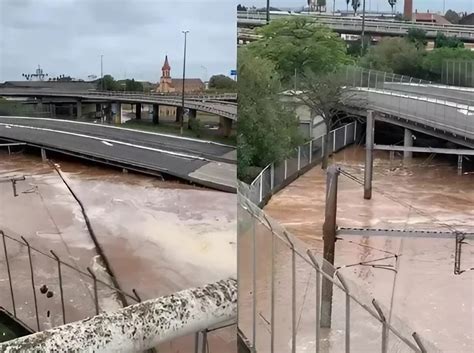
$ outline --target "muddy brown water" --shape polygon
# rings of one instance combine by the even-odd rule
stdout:
[[[351,265],[339,271],[378,300],[423,337],[430,341],[443,352],[472,352],[474,348],[474,271],[468,269],[474,267],[474,240],[470,239],[462,246],[461,270],[468,270],[460,275],[453,275],[455,242],[454,238],[425,238],[405,236],[343,236],[336,244],[336,267]],[[402,164],[400,158],[390,161],[387,153],[376,153],[374,168],[374,188],[372,200],[363,200],[363,186],[341,175],[339,179],[338,208],[337,221],[339,226],[399,229],[417,229],[474,232],[474,174],[457,175],[456,166],[442,160],[430,160],[423,156],[414,158],[411,162]],[[264,210],[310,247],[321,253],[326,179],[323,171],[317,166],[302,176],[272,197]],[[334,159],[343,169],[363,181],[364,149],[354,146],[336,154]],[[381,265],[389,265],[398,270],[397,274],[392,271],[356,264],[384,257],[388,254],[398,254],[398,264],[394,258],[376,262]]]
[[[95,232],[122,289],[131,295],[134,288],[143,301],[236,275],[236,196],[174,182],[161,181],[155,178],[72,161],[56,160],[71,187],[82,201]],[[52,249],[62,260],[85,272],[87,266],[95,269],[97,252],[89,235],[79,206],[54,170],[37,156],[18,154],[9,156],[4,150],[0,153],[0,229],[18,241],[23,235],[31,245],[47,253]],[[34,330],[37,324],[35,318],[27,248],[7,238],[8,257],[12,273],[17,315]],[[42,330],[62,323],[56,262],[32,251],[36,289],[45,284],[54,295],[50,298],[37,290],[39,321]],[[67,323],[95,314],[92,280],[62,265]],[[211,351],[233,352],[235,348],[235,326],[209,334]],[[0,305],[12,311],[6,266],[2,249],[0,264]],[[159,352],[178,352],[193,351],[194,336],[164,344]],[[119,306],[107,286],[99,285],[100,307],[104,310],[114,310]],[[24,176],[25,180],[16,182],[18,196],[14,196],[12,184],[6,179]],[[128,297],[129,304],[135,303]]]

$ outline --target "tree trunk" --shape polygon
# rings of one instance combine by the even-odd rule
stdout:
[[[329,143],[330,129],[329,124],[326,124],[326,133],[323,138],[323,158],[322,162],[321,167],[323,170],[326,170],[328,165],[329,154],[330,148]]]

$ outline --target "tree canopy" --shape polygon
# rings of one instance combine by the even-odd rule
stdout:
[[[464,43],[459,39],[455,37],[448,37],[444,34],[440,32],[439,31],[435,39],[435,48],[441,48],[445,47],[450,48],[464,48]]]
[[[312,20],[305,17],[294,17],[275,20],[260,29],[259,32],[263,38],[248,45],[248,49],[255,56],[270,60],[284,83],[290,83],[295,74],[301,74],[308,69],[315,73],[333,71],[339,66],[346,64],[351,63],[352,59],[346,54],[346,44],[336,33]]]
[[[238,175],[241,180],[248,181],[257,175],[252,167],[264,167],[270,163],[285,158],[301,141],[298,132],[298,120],[294,112],[282,104],[280,100],[281,87],[279,76],[275,71],[275,65],[268,59],[257,57],[247,48],[241,48],[238,52],[238,70],[239,74],[238,87],[239,94],[238,98],[239,104],[238,155]]]
[[[212,88],[221,90],[225,90],[234,91],[236,88],[237,83],[231,78],[227,76],[221,74],[219,75],[214,75],[210,78],[209,83],[209,88]]]
[[[445,13],[444,17],[451,23],[454,24],[459,24],[459,22],[461,19],[461,18],[458,13],[450,9]]]
[[[420,28],[410,28],[407,33],[407,37],[406,37],[408,41],[414,43],[418,50],[419,49],[424,49],[426,46],[428,42],[426,37],[427,33],[426,31]]]

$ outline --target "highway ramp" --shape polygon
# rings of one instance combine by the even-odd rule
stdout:
[[[0,138],[6,140],[24,142],[29,145],[107,164],[151,174],[170,175],[203,186],[227,192],[236,192],[236,164],[234,147],[212,142],[163,134],[152,133],[120,128],[97,124],[55,119],[0,116]]]

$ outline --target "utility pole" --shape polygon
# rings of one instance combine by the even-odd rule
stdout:
[[[370,110],[367,113],[366,138],[366,157],[364,175],[364,199],[370,200],[372,195],[372,189],[373,167],[373,158],[374,136],[374,126],[375,122],[374,111]]]
[[[362,18],[362,22],[361,41],[361,56],[365,55],[364,54],[365,48],[365,18],[366,4],[366,0],[363,0],[363,7]]]
[[[189,32],[189,30],[182,31],[183,35],[184,33],[184,45],[183,66],[183,70],[182,91],[182,104],[180,118],[180,132],[181,136],[183,134],[184,118],[185,101],[184,97],[185,93],[185,80],[186,60],[187,39],[187,35]]]
[[[330,165],[327,170],[326,198],[325,215],[325,220],[323,226],[323,256],[325,261],[323,263],[323,271],[327,273],[332,273],[332,268],[324,268],[330,265],[334,265],[334,261],[336,237],[337,200],[337,195],[338,177],[340,173],[340,169],[335,165]],[[322,284],[321,317],[320,326],[322,327],[331,328],[333,284],[328,278],[323,278]]]
[[[266,11],[266,23],[269,24],[270,20],[270,0],[267,0]]]
[[[101,90],[104,91],[104,87],[103,74],[103,55],[101,55]]]

